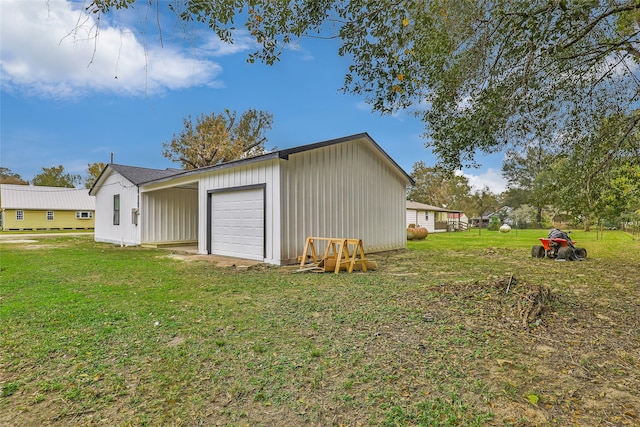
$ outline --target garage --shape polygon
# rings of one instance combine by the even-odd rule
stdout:
[[[295,264],[303,251],[306,240],[309,236],[361,239],[367,253],[405,248],[406,242],[406,188],[414,182],[367,133],[362,133],[341,138],[304,145],[190,170],[163,170],[108,164],[89,194],[96,196],[96,240],[130,245],[179,246],[197,243],[197,253],[221,255],[254,260],[275,265]],[[114,197],[118,194],[123,221],[119,225],[113,226]],[[133,212],[131,219],[123,215]]]
[[[262,261],[265,256],[265,185],[259,185],[226,189],[213,190],[209,192],[210,211],[210,249],[209,253],[213,254],[258,260]]]

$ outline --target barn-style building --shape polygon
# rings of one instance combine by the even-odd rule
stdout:
[[[367,133],[346,137],[273,152],[259,156],[188,171],[150,169],[109,163],[89,193],[96,197],[95,241],[129,245],[197,244],[199,254],[216,254],[256,260],[277,265],[295,262],[302,252],[307,237],[340,237],[361,239],[367,253],[406,247],[405,202],[406,188],[414,182]]]

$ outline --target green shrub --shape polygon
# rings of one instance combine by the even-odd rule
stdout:
[[[501,221],[500,220],[497,216],[493,216],[491,219],[490,223],[487,228],[492,231],[498,231],[501,225]]]

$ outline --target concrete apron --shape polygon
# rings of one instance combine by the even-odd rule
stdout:
[[[170,257],[187,261],[207,261],[215,263],[219,267],[235,267],[239,270],[263,263],[260,261],[252,260],[216,255],[204,255],[198,254],[197,246],[178,246],[176,247],[157,248],[170,252]]]

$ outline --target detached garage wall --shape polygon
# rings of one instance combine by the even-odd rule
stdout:
[[[211,236],[207,235],[213,231],[209,228],[211,221],[210,212],[208,212],[208,201],[214,198],[213,194],[221,194],[227,191],[242,191],[247,187],[264,186],[264,262],[275,264],[280,264],[280,240],[279,231],[280,217],[279,206],[277,202],[280,198],[279,160],[275,158],[267,161],[243,164],[215,170],[209,173],[204,172],[199,181],[199,217],[205,220],[199,221],[198,236],[198,252],[202,254],[208,253],[207,242],[211,242]],[[238,218],[236,226],[243,227],[243,218]]]
[[[310,236],[362,239],[365,252],[374,252],[402,248],[406,246],[406,233],[403,225],[405,221],[405,198],[406,178],[401,177],[393,165],[363,140],[355,140],[290,155],[288,160],[281,160],[282,173],[281,226],[282,240],[281,259],[283,263],[294,262],[304,249],[305,239]]]

